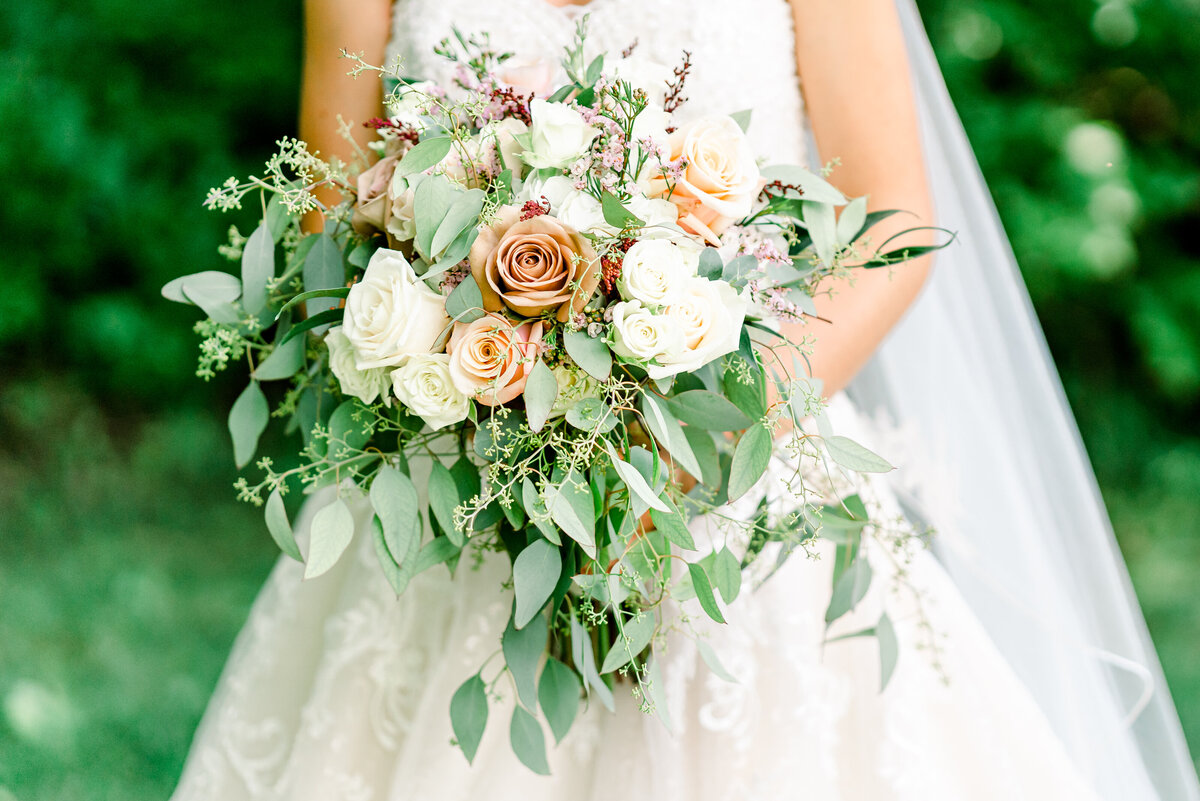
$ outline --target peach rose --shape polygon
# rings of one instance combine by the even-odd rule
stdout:
[[[368,236],[385,229],[389,208],[388,189],[399,160],[397,156],[388,156],[380,159],[357,177],[357,200],[352,219],[353,228],[362,236]]]
[[[753,151],[743,131],[731,117],[699,118],[672,134],[669,140],[669,153],[671,160],[684,159],[686,163],[669,199],[679,207],[679,225],[715,245],[719,236],[731,223],[749,214],[763,184]],[[664,194],[667,186],[660,185]]]
[[[492,226],[481,231],[468,255],[472,273],[482,293],[487,311],[501,311],[506,306],[523,317],[534,317],[556,309],[558,319],[564,322],[583,308],[596,290],[599,280],[597,254],[585,237],[551,216],[543,215],[520,221],[521,212],[515,207],[507,206],[499,209],[499,220]]]
[[[493,313],[484,316],[470,323],[456,323],[446,350],[450,356],[449,369],[452,382],[459,391],[485,405],[495,406],[512,400],[523,392],[528,375],[534,366],[543,336],[543,321],[527,321],[517,324],[502,315]]]

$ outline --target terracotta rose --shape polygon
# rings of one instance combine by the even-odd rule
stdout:
[[[596,290],[599,280],[598,258],[588,239],[548,214],[521,221],[521,211],[512,205],[500,208],[498,222],[482,230],[471,249],[469,257],[472,272],[482,294],[487,311],[501,311],[505,306],[523,317],[536,317],[547,311],[556,311],[558,321],[564,322],[583,308]]]

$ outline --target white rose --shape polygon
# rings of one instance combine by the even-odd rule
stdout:
[[[470,399],[456,388],[451,377],[449,367],[450,356],[444,354],[423,354],[409,357],[401,367],[391,372],[393,391],[402,404],[422,418],[429,427],[435,431],[466,419],[470,409]]]
[[[581,400],[586,398],[599,396],[599,384],[593,379],[580,369],[568,365],[563,363],[551,368],[558,386],[558,393],[550,412],[550,417],[555,417],[563,414]]]
[[[669,318],[651,313],[639,300],[618,302],[613,308],[613,321],[614,341],[612,349],[618,356],[648,365],[656,359],[663,362],[677,356],[685,345],[680,330]]]
[[[626,204],[627,209],[644,222],[647,228],[653,228],[675,224],[677,219],[677,207],[669,201],[662,198],[650,198],[640,194],[634,194]],[[683,232],[675,226],[676,230]]]
[[[616,77],[629,83],[636,89],[642,89],[651,103],[657,105],[664,101],[668,83],[674,79],[673,69],[667,65],[637,56],[632,56],[610,61],[606,59],[606,67],[610,64]]]
[[[664,358],[661,366],[651,366],[646,370],[652,379],[659,379],[682,372],[692,372],[721,356],[737,350],[747,305],[746,300],[727,282],[694,277],[687,284],[680,298],[664,310],[663,319],[669,320],[672,329],[680,334],[683,340],[682,349]]]
[[[528,126],[521,120],[511,117],[488,123],[481,132],[481,136],[492,141],[495,148],[501,169],[507,169],[512,171],[515,177],[520,177],[524,166],[519,157],[524,150],[515,138],[528,132]]]
[[[336,327],[329,330],[325,337],[325,342],[329,352],[330,369],[338,381],[343,394],[355,397],[364,402],[370,404],[381,398],[386,405],[390,406],[391,399],[389,393],[390,383],[387,368],[376,368],[361,370],[355,364],[355,350],[341,327]]]
[[[426,114],[431,99],[430,92],[436,89],[436,85],[428,80],[404,85],[398,95],[390,95],[387,99],[387,111],[389,118],[408,125],[420,132],[424,131],[426,127],[420,116]]]
[[[445,310],[444,298],[419,279],[403,255],[393,250],[381,249],[374,253],[361,280],[352,287],[346,300],[343,328],[356,353],[356,364],[360,370],[400,364],[407,356],[429,353],[450,322]]]
[[[531,134],[531,150],[522,154],[525,162],[535,168],[564,168],[569,166],[585,152],[599,132],[596,128],[586,122],[577,110],[562,103],[553,103],[540,99],[534,99],[531,104],[532,129]]]
[[[683,249],[666,239],[647,239],[636,242],[625,254],[617,284],[624,299],[641,301],[647,307],[660,307],[669,305],[680,296],[689,279],[695,275],[698,268],[698,254]]]
[[[589,193],[572,188],[552,210],[559,221],[581,233],[604,234],[614,235],[619,230],[606,222],[601,203]]]
[[[531,200],[540,202],[543,198],[550,203],[550,210],[552,214],[556,214],[564,199],[569,195],[577,191],[572,180],[562,175],[555,175],[543,178],[533,174],[525,180],[515,199],[515,204],[519,206]]]

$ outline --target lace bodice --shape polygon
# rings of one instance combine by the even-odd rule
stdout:
[[[787,0],[597,0],[582,6],[556,7],[542,0],[396,0],[389,56],[401,56],[405,73],[442,81],[450,75],[450,63],[434,54],[431,49],[456,26],[465,33],[488,32],[497,48],[525,56],[557,60],[572,37],[577,20],[588,14],[588,53],[619,53],[637,39],[636,55],[673,67],[680,63],[685,50],[691,52],[693,66],[686,83],[687,103],[678,111],[681,120],[702,113],[726,113],[754,109],[749,136],[760,156],[777,163],[804,163],[803,109],[796,68],[792,14]]]

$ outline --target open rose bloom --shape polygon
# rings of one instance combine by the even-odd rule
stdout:
[[[761,167],[737,103],[681,113],[690,61],[676,67],[569,43],[561,65],[491,51],[464,34],[445,53],[457,59],[451,86],[401,80],[388,99],[389,117],[367,122],[377,132],[368,159],[347,169],[326,164],[295,140],[284,140],[265,177],[213,189],[209,206],[234,210],[249,193],[266,192],[264,222],[245,240],[236,232],[224,251],[242,263],[232,271],[209,270],[173,280],[162,292],[207,314],[201,375],[245,363],[253,371],[228,420],[238,464],[250,464],[263,427],[276,420],[304,438],[300,466],[280,474],[262,459],[262,482],[239,481],[241,497],[265,505],[272,534],[292,557],[304,559],[291,537],[281,496],[289,489],[328,487],[336,501],[313,518],[305,575],[312,578],[332,568],[348,545],[346,504],[361,496],[373,507],[374,553],[397,594],[422,570],[499,551],[511,558],[515,607],[502,654],[523,693],[533,680],[530,665],[544,664],[564,691],[539,702],[570,704],[584,685],[603,700],[613,689],[602,676],[621,670],[646,698],[663,601],[696,598],[696,613],[723,620],[713,588],[727,601],[754,554],[700,553],[686,535],[686,519],[754,491],[775,451],[775,426],[798,430],[823,402],[804,375],[806,332],[822,282],[857,268],[897,264],[907,256],[868,248],[866,200],[846,198],[823,178],[793,164]],[[885,468],[881,458],[809,435],[787,450],[855,470]],[[811,516],[802,514],[758,527],[760,535],[790,552]],[[455,736],[469,759],[478,743],[477,716],[455,717]],[[303,233],[298,220],[317,209],[326,215],[323,233]],[[482,683],[461,690],[472,709],[488,704]],[[313,190],[340,189],[343,203],[322,206]],[[418,491],[413,477],[429,475],[428,491]],[[540,705],[522,698],[532,717]]]

